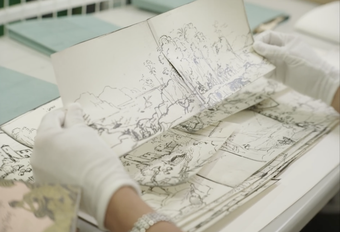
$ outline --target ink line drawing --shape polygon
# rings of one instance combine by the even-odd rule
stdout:
[[[33,178],[32,167],[30,166],[29,159],[33,150],[19,143],[11,138],[2,131],[0,129],[0,178],[4,179],[13,180],[20,180],[24,181],[33,182]]]
[[[154,138],[133,151],[120,157],[123,164],[129,173],[139,184],[147,186],[166,186],[177,185],[186,181],[200,170],[205,164],[220,148],[236,127],[224,122],[195,134],[190,134],[171,129],[161,135]]]
[[[5,133],[17,141],[33,149],[35,135],[38,128],[41,120],[45,114],[55,109],[62,107],[62,103],[60,97],[44,105],[26,113],[4,124],[0,127]]]
[[[213,8],[209,9],[215,17],[206,18],[203,24],[200,15],[191,10],[189,15],[179,10],[174,15],[166,13],[132,26],[98,38],[90,40],[53,55],[52,60],[56,72],[62,98],[64,103],[79,102],[85,108],[87,124],[94,128],[119,156],[130,152],[156,136],[200,113],[204,109],[213,107],[233,94],[272,71],[274,67],[263,58],[253,51],[252,46],[253,40],[248,25],[245,21],[240,20],[237,27],[231,24],[231,19],[245,19],[243,4],[238,1],[225,2],[220,0],[214,0]],[[240,14],[236,15],[225,14],[225,9],[229,8],[233,3]],[[206,2],[195,2],[189,6],[198,10],[202,5],[211,5]],[[70,75],[76,70],[78,76]],[[95,74],[96,82],[92,81]],[[113,49],[108,50],[106,45]]]
[[[211,125],[226,118],[231,115],[235,114],[238,112],[256,104],[285,89],[286,87],[279,83],[275,81],[268,79],[263,78],[259,78],[259,79],[246,86],[241,90],[232,95],[224,100],[213,108],[209,108],[204,110],[198,114],[192,117],[188,120],[180,124],[175,127],[176,129],[184,131],[191,132],[202,129],[209,125]]]

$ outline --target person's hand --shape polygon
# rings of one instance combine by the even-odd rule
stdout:
[[[95,217],[100,228],[104,228],[103,224],[107,207],[112,195],[119,189],[124,186],[132,187],[139,194],[140,192],[139,185],[129,177],[117,155],[104,142],[93,129],[87,126],[84,122],[82,109],[79,104],[73,103],[65,110],[60,109],[51,112],[43,118],[35,138],[35,142],[33,151],[30,162],[33,168],[33,173],[36,183],[59,183],[76,185],[82,187],[82,196],[80,206],[81,209]]]
[[[317,55],[308,45],[303,43],[300,39],[295,36],[271,31],[266,31],[255,38],[255,43],[252,45],[255,51],[266,58],[277,67],[273,73],[272,78],[292,88],[301,93],[323,101],[329,105],[331,105],[335,93],[339,87],[339,70],[332,66]]]

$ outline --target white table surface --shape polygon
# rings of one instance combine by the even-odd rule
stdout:
[[[314,147],[307,153],[295,162],[281,175],[278,183],[236,210],[205,231],[214,232],[220,231],[225,232],[250,232],[261,231],[265,232],[282,231],[292,232],[300,230],[327,202],[339,189],[340,174],[339,169],[339,156],[340,151],[339,142],[339,125],[331,133],[327,135]],[[55,83],[54,72],[49,57],[22,45],[4,36],[0,38],[0,65],[47,81]],[[278,31],[296,34],[312,46],[326,50],[339,49],[339,45],[325,41],[294,31],[293,26],[300,16],[319,5],[318,4],[302,0],[246,0],[250,2],[285,11],[290,14],[290,19],[274,29]],[[120,26],[127,26],[144,20],[156,14],[128,6],[123,8],[97,13],[96,17]],[[79,219],[78,226],[81,232],[99,231],[97,228]]]

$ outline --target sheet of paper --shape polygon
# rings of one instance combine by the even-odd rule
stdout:
[[[166,214],[172,217],[175,221],[182,217],[198,210],[202,208],[207,204],[224,194],[232,190],[232,188],[228,187],[208,181],[203,178],[195,176],[187,182],[179,185],[167,187],[146,187],[142,186],[142,196],[143,200],[147,202],[153,209]]]
[[[17,117],[20,115],[38,107],[60,96],[59,94],[57,86],[42,80],[31,77],[26,75],[6,68],[0,67],[0,125]]]
[[[339,120],[339,114],[331,107],[327,105],[320,100],[316,100],[304,95],[294,91],[287,92],[283,92],[274,98],[270,99],[264,101],[260,104],[253,107],[252,110],[257,112],[263,115],[284,123],[289,124],[295,125],[301,128],[307,128],[320,131],[326,129],[331,122]],[[272,107],[274,103],[280,107]]]
[[[237,195],[242,192],[243,197],[239,196],[235,198],[240,199],[247,199],[244,197],[251,196],[250,189],[254,189],[254,187],[248,188],[256,183],[256,186],[261,186],[261,182],[265,181],[269,177],[275,177],[285,170],[289,164],[302,155],[326,133],[328,133],[335,125],[339,123],[339,114],[335,112],[332,108],[321,102],[291,91],[287,91],[275,97],[275,105],[266,100],[253,109],[261,109],[261,113],[266,112],[268,116],[276,120],[283,119],[276,116],[285,111],[290,111],[290,117],[284,117],[290,121],[282,121],[282,124],[293,125],[300,127],[311,132],[306,136],[302,138],[290,148],[279,154],[277,157],[246,180],[237,186],[231,191],[212,202],[203,209],[180,219],[177,223],[182,228],[188,231],[195,230],[202,228],[214,221],[215,221],[229,213],[234,207],[239,205],[238,203],[230,205],[234,198],[233,193]],[[291,110],[286,108],[291,103]],[[305,117],[308,113],[309,117]]]
[[[169,19],[158,16],[151,21],[143,22],[104,36],[82,43],[58,53],[52,55],[52,61],[55,69],[57,81],[64,104],[76,101],[82,104],[85,108],[87,123],[96,130],[118,155],[124,154],[134,149],[147,141],[195,115],[208,106],[214,105],[253,81],[271,71],[273,67],[262,58],[256,55],[249,47],[253,41],[245,17],[242,2],[232,0],[228,5],[219,0],[214,0],[213,4],[209,1],[199,1],[179,9],[172,17],[184,19],[181,23],[177,19],[177,24],[169,24]],[[193,73],[201,75],[194,77],[180,70],[177,65],[167,55],[176,56],[178,50],[172,51],[166,51],[158,45],[158,35],[171,36],[172,31],[183,31],[186,27],[191,37],[187,42],[183,41],[189,55],[197,54],[196,58],[187,61],[193,69]],[[202,20],[198,9],[205,9],[209,5],[209,11],[217,10],[219,22],[215,24],[215,14]],[[204,31],[198,34],[193,23],[198,24]],[[231,20],[235,20],[237,25],[226,25]],[[235,7],[239,14],[235,14],[231,7]],[[196,43],[198,38],[203,43]],[[212,61],[219,61],[218,65]],[[184,17],[185,12],[189,13]]]
[[[120,157],[123,164],[129,173],[139,184],[147,186],[166,186],[177,185],[186,181],[198,172],[220,148],[238,126],[227,122],[222,122],[217,125],[213,126],[195,134],[191,134],[172,129],[159,136],[156,137],[129,153]]]
[[[284,152],[296,143],[311,133],[311,131],[297,126],[284,124],[272,119],[261,115],[251,111],[244,110],[225,119],[225,121],[234,122],[238,122],[241,126],[240,130],[235,132],[227,140],[221,148],[205,166],[200,170],[199,175],[211,180],[231,187],[235,187],[239,185],[253,174],[279,155]]]
[[[251,35],[242,1],[236,0],[225,1],[223,0],[215,0],[213,1],[204,0],[191,3],[149,19],[148,22],[160,49],[166,57],[181,75],[188,86],[198,97],[206,107],[211,107],[220,102],[224,99],[273,69],[274,68],[254,52],[251,47],[253,40]]]
[[[222,102],[211,108],[206,109],[202,111],[198,114],[192,117],[188,120],[174,127],[179,130],[186,131],[191,133],[195,131],[200,130],[206,127],[224,119],[231,115],[243,110],[260,102],[272,95],[276,94],[281,91],[285,89],[286,87],[279,83],[270,79],[267,79],[263,77],[253,82],[224,100]]]
[[[62,108],[62,103],[60,98],[58,98],[50,102],[37,108],[37,109],[30,111],[14,119],[9,122],[4,124],[0,127],[4,132],[17,141],[33,149],[34,140],[37,130],[40,124],[41,120],[45,115],[47,113],[58,108]]]
[[[2,131],[0,129],[0,179],[15,180],[20,180],[34,183],[33,177],[32,168],[29,161],[32,151],[32,149],[23,145],[20,143],[14,140]]]

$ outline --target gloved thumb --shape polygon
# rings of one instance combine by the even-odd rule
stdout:
[[[256,41],[253,45],[254,50],[262,56],[263,56],[270,60],[271,59],[273,59],[281,53],[280,50],[282,50],[281,47],[280,47],[273,45],[268,44],[261,41]]]
[[[64,124],[64,128],[66,128],[81,124],[85,124],[85,122],[83,116],[83,110],[80,104],[78,103],[71,103],[66,109],[66,114]]]

